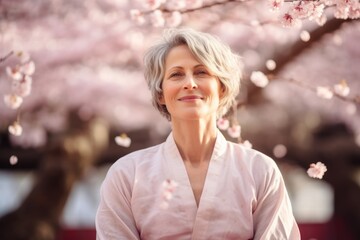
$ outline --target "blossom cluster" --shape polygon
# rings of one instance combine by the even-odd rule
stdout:
[[[227,118],[223,117],[222,117],[217,120],[217,127],[221,130],[226,131],[228,135],[232,138],[238,139],[240,144],[241,144],[245,147],[250,148],[252,148],[252,144],[247,140],[243,141],[241,139],[241,126],[237,123],[233,122],[231,125],[230,122]]]
[[[11,81],[11,89],[10,93],[4,95],[3,99],[6,106],[11,109],[16,110],[20,108],[23,103],[23,99],[29,95],[30,95],[32,86],[32,76],[35,71],[35,65],[33,61],[31,61],[29,53],[24,52],[20,51],[15,53],[18,59],[18,63],[14,66],[6,66],[6,72]],[[14,136],[18,136],[22,135],[23,129],[20,123],[20,114],[18,113],[17,119],[10,125],[8,126],[8,130],[10,134]],[[12,155],[9,160],[10,164],[14,165],[18,162],[18,158],[14,155]],[[4,60],[13,54],[13,51],[7,55],[7,57],[1,60]]]
[[[175,27],[180,25],[182,21],[182,12],[187,11],[185,10],[200,8],[203,4],[203,0],[147,0],[143,1],[143,5],[144,11],[138,9],[134,9],[130,10],[130,15],[132,20],[141,25],[148,21],[155,27]]]
[[[17,52],[15,55],[18,57],[19,63],[14,66],[10,66],[6,67],[6,72],[9,77],[11,81],[11,92],[4,95],[4,99],[5,105],[11,109],[19,109],[23,102],[23,99],[28,96],[31,92],[32,82],[32,76],[35,71],[35,65],[33,61],[31,61],[29,54],[24,52]],[[14,121],[12,125],[11,124],[8,128],[9,133],[15,136],[20,136],[22,133],[22,127],[19,121],[19,116],[16,121]]]
[[[334,17],[340,19],[356,19],[360,18],[360,4],[358,0],[322,0],[316,1],[304,0],[299,1],[292,1],[286,12],[282,15],[282,19],[281,21],[283,26],[288,27],[301,26],[301,21],[307,19],[312,21],[316,21],[321,26],[325,24],[327,20],[325,13],[325,9],[331,7],[335,8]],[[269,4],[271,9],[276,11],[282,9],[285,5],[285,0],[269,0]]]
[[[339,97],[345,100],[352,101],[354,100],[347,98],[349,96],[350,92],[350,88],[345,79],[343,79],[338,83],[334,84],[333,87],[325,86],[316,86],[314,89],[318,97],[325,99],[331,99],[335,96]],[[261,88],[265,88],[269,83],[269,79],[267,75],[264,73],[260,71],[253,71],[250,76],[250,81],[256,86]],[[272,60],[267,60],[266,65],[267,69],[271,71],[271,70],[275,69],[276,65],[276,63]]]
[[[356,19],[360,18],[360,4],[358,0],[320,0],[316,1],[310,0],[297,0],[293,1],[277,0],[268,0],[268,4],[271,10],[275,11],[286,10],[281,16],[281,22],[283,26],[288,27],[301,26],[302,20],[307,20],[315,21],[321,26],[325,24],[327,20],[325,12],[325,8],[335,8],[334,17],[341,19]],[[175,27],[181,24],[182,20],[182,13],[206,7],[203,0],[147,0],[142,2],[142,8],[145,10],[136,9],[132,9],[130,13],[132,20],[141,25],[148,21],[155,27]],[[225,4],[231,1],[223,1],[220,3]]]
[[[326,99],[331,99],[334,95],[334,94],[341,97],[346,97],[349,95],[350,91],[350,89],[346,81],[347,80],[343,80],[339,83],[334,85],[332,90],[330,87],[324,86],[319,86],[316,88],[316,92],[319,97]]]
[[[19,52],[15,54],[19,57],[20,63],[12,67],[6,67],[6,72],[12,81],[11,93],[4,95],[4,101],[6,106],[12,109],[18,109],[23,102],[23,98],[29,95],[31,91],[32,79],[31,74],[32,76],[35,70],[35,66],[34,62],[30,60],[29,54],[23,52]]]

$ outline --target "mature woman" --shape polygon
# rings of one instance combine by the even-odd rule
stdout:
[[[97,238],[101,240],[118,239],[233,239],[295,240],[300,239],[299,231],[293,216],[291,206],[281,173],[272,159],[257,151],[226,140],[216,126],[216,120],[229,108],[238,92],[240,75],[238,56],[232,53],[229,47],[211,35],[188,29],[166,30],[162,41],[148,50],[144,58],[145,68],[145,77],[152,93],[154,106],[171,122],[172,131],[165,142],[153,147],[134,152],[121,158],[110,168],[101,188],[101,199],[96,219]]]

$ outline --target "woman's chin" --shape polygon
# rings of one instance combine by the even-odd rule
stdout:
[[[177,116],[172,116],[172,119],[176,119],[184,121],[190,121],[203,120],[210,119],[212,118],[212,114],[200,112],[187,112]],[[213,114],[213,117],[216,118],[216,114]]]

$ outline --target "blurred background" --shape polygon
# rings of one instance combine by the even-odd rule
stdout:
[[[144,51],[158,39],[165,27],[189,27],[216,35],[242,56],[244,72],[237,104],[226,116],[232,124],[241,124],[241,137],[234,138],[224,130],[224,135],[231,141],[250,142],[253,148],[264,152],[276,161],[284,177],[303,239],[329,240],[334,239],[360,239],[360,122],[359,118],[360,60],[360,1],[327,1],[330,5],[321,5],[319,1],[310,6],[308,1],[272,1],[266,0],[228,1],[185,1],[71,0],[28,1],[0,0],[0,146],[0,239],[49,239],[68,240],[95,239],[94,221],[99,198],[99,188],[110,165],[122,156],[135,150],[161,143],[170,132],[170,124],[151,106],[151,97],[143,77],[142,58]],[[310,178],[307,173],[310,163],[322,162],[328,167],[323,179]]]

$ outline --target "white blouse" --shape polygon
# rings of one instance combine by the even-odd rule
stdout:
[[[166,239],[181,239],[206,240],[210,239],[263,240],[300,240],[300,233],[292,212],[292,208],[282,176],[275,162],[267,156],[255,150],[246,148],[238,144],[227,141],[219,130],[209,166],[204,186],[198,208],[185,167],[171,133],[165,142],[156,146],[134,152],[123,157],[116,161],[109,170],[101,188],[101,198],[96,218],[97,240],[134,239],[153,240]]]

